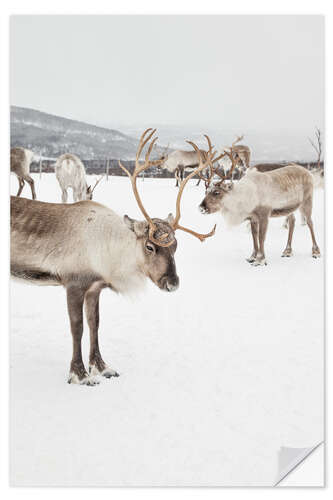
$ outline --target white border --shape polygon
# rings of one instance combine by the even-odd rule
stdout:
[[[2,180],[0,184],[1,222],[1,312],[0,360],[1,404],[0,455],[1,475],[0,492],[3,498],[40,497],[52,498],[61,495],[64,499],[68,496],[72,500],[79,497],[83,499],[96,495],[107,498],[135,498],[148,500],[158,498],[202,498],[226,495],[230,498],[239,498],[244,495],[251,500],[263,496],[283,494],[283,498],[302,499],[315,495],[331,495],[330,488],[322,490],[305,488],[291,489],[246,489],[193,488],[179,489],[172,488],[162,489],[93,489],[63,489],[55,488],[41,489],[31,488],[11,489],[8,485],[8,402],[9,398],[8,316],[8,237],[2,236],[8,233],[8,183],[7,179],[9,131],[9,16],[13,14],[296,14],[326,14],[326,53],[327,72],[326,89],[332,89],[332,57],[330,49],[333,45],[333,28],[332,1],[319,0],[315,1],[280,0],[275,2],[260,0],[247,1],[243,0],[224,1],[210,0],[201,1],[169,0],[158,3],[154,0],[124,0],[115,2],[104,0],[85,1],[61,0],[51,4],[41,0],[17,1],[6,1],[1,2],[0,33],[1,68],[0,121],[0,147]],[[329,141],[331,126],[331,113],[327,113],[332,106],[326,90],[326,108],[327,112],[326,135],[326,153],[325,158],[327,167],[325,173],[328,190],[326,214],[333,214],[332,182],[333,176],[330,172],[330,146]],[[333,234],[331,216],[327,225],[326,256],[330,252]],[[326,353],[326,380],[332,379],[332,370],[327,360],[333,358]],[[326,422],[330,422],[331,399],[327,401]],[[327,328],[326,346],[332,351],[329,336],[329,328]],[[332,280],[327,279],[327,292],[330,292]],[[327,276],[331,277],[331,270],[328,261],[327,268]],[[326,469],[328,470],[331,463],[329,454]]]

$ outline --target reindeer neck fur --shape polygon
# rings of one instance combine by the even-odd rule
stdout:
[[[107,207],[91,201],[83,201],[72,205],[37,202],[22,198],[12,197],[13,220],[11,230],[12,252],[12,271],[13,275],[38,284],[52,285],[62,285],[71,280],[92,279],[102,280],[114,290],[123,294],[130,293],[142,287],[146,277],[143,273],[143,252],[141,244],[119,216]],[[40,276],[40,280],[31,279],[31,276]]]
[[[239,182],[235,183],[232,189],[224,195],[221,204],[221,208],[220,210],[226,221],[229,226],[239,225],[248,218],[249,214],[253,211],[258,203],[258,196],[256,184],[247,176],[242,178]]]

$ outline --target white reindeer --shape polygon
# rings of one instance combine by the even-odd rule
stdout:
[[[313,175],[301,166],[294,164],[266,172],[259,172],[255,167],[248,169],[247,173],[237,184],[223,180],[212,184],[207,189],[205,197],[199,206],[200,212],[208,214],[220,211],[230,225],[237,225],[246,220],[250,220],[253,240],[253,254],[247,259],[253,266],[266,265],[264,246],[269,217],[288,216],[288,225],[289,229],[287,245],[282,255],[284,257],[289,257],[293,254],[291,245],[295,222],[294,212],[298,209],[305,218],[311,234],[312,242],[312,254],[314,258],[320,257],[320,251],[315,238],[312,219],[313,185]]]
[[[101,178],[96,183],[94,187],[88,186],[86,180],[86,170],[81,160],[76,155],[67,153],[62,155],[57,159],[54,167],[55,169],[55,174],[62,191],[62,202],[66,204],[68,197],[67,189],[72,187],[74,202],[86,200],[92,200],[94,190]]]

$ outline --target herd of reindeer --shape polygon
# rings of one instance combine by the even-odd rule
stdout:
[[[11,273],[14,278],[39,285],[61,285],[66,289],[68,311],[73,341],[73,351],[68,382],[89,385],[98,384],[100,375],[108,378],[119,375],[101,357],[98,340],[99,316],[99,299],[102,289],[108,288],[118,293],[126,293],[140,288],[148,277],[160,289],[168,292],[175,291],[180,286],[175,263],[175,252],[177,247],[176,230],[185,231],[202,241],[214,235],[216,226],[205,235],[180,225],[182,196],[186,185],[191,178],[196,177],[205,182],[205,195],[199,207],[202,214],[221,213],[230,225],[236,225],[249,220],[253,242],[253,252],[247,260],[253,266],[266,265],[264,246],[269,217],[285,217],[288,230],[287,244],[282,257],[292,256],[292,240],[295,224],[295,211],[299,209],[311,235],[313,258],[321,257],[315,236],[312,218],[313,192],[315,187],[323,187],[324,170],[320,163],[321,146],[319,130],[317,150],[319,154],[318,166],[311,171],[297,164],[259,164],[250,166],[251,150],[240,143],[241,137],[219,155],[206,134],[207,149],[199,149],[195,142],[187,141],[194,151],[174,151],[152,161],[151,156],[156,144],[155,129],[147,129],[140,137],[133,174],[119,160],[119,165],[129,178],[136,201],[144,219],[136,220],[126,215],[120,217],[114,211],[92,200],[94,191],[101,178],[92,187],[87,184],[85,166],[75,154],[63,154],[55,163],[55,174],[60,186],[62,203],[50,203],[37,201],[33,179],[30,175],[30,165],[35,154],[31,151],[20,147],[11,148],[11,170],[18,178],[19,188],[16,196],[11,196]],[[151,217],[142,203],[137,186],[137,178],[153,165],[175,173],[178,189],[175,214],[163,219]],[[84,308],[90,332],[89,370],[84,367],[81,347]],[[32,200],[20,197],[26,181],[30,185]],[[68,204],[67,188],[72,188],[74,203]],[[234,176],[237,169],[240,179],[236,182]],[[146,147],[144,161],[139,160]],[[185,171],[191,172],[185,177]]]

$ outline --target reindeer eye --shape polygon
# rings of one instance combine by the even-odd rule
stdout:
[[[213,190],[213,195],[217,195],[215,196],[220,195],[220,191],[216,190],[214,192]]]
[[[155,248],[152,244],[148,243],[146,243],[146,249],[149,253],[153,253],[155,252]]]

